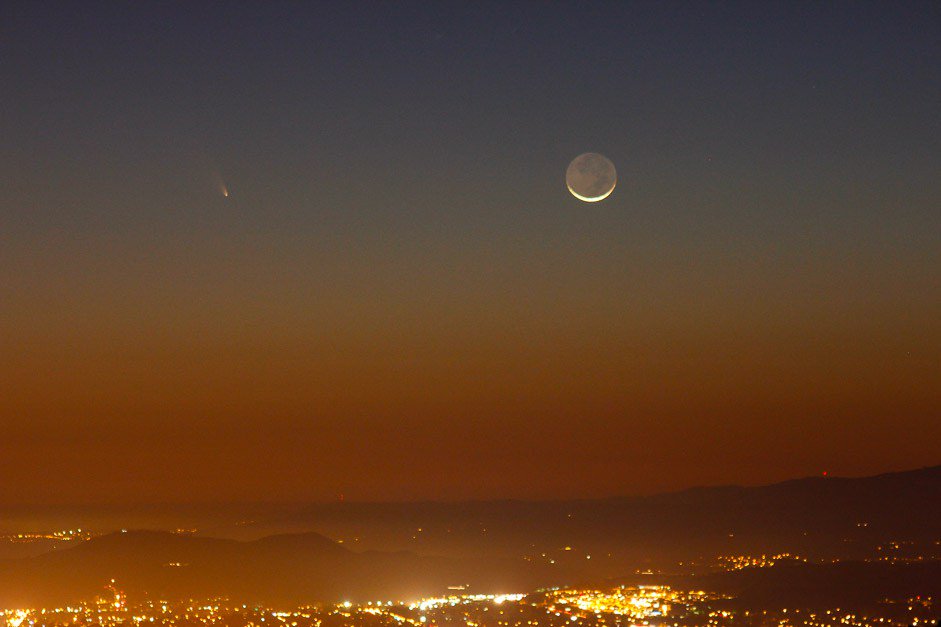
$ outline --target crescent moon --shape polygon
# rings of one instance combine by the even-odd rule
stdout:
[[[614,187],[610,187],[612,188],[601,196],[591,197],[582,196],[571,187],[567,183],[567,188],[572,195],[580,200],[587,202],[598,202],[608,197],[614,191]]]
[[[572,160],[566,171],[566,185],[569,192],[576,198],[585,202],[600,202],[612,194],[617,182],[616,170],[612,162],[602,155],[595,153],[585,153]]]

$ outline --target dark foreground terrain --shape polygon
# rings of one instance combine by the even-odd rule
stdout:
[[[674,584],[719,590],[754,605],[806,601],[860,603],[898,595],[941,597],[941,466],[860,479],[810,478],[757,488],[726,487],[697,489],[650,497],[564,502],[498,502],[375,504],[338,503],[304,507],[239,527],[240,532],[258,538],[209,537],[202,532],[130,531],[103,532],[86,540],[57,543],[58,548],[27,557],[0,560],[0,605],[70,602],[90,598],[107,580],[116,579],[130,595],[169,598],[225,597],[291,603],[348,599],[405,599],[440,594],[453,586],[477,592],[530,591],[543,587],[613,582]]]

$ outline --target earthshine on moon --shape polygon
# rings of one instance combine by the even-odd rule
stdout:
[[[616,185],[617,178],[615,168],[612,162],[602,155],[595,153],[583,153],[571,161],[566,172],[566,182],[568,190],[578,199],[587,202],[597,202],[605,199],[612,193]]]

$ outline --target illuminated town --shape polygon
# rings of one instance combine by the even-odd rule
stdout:
[[[185,626],[280,627],[376,627],[465,625],[469,627],[571,627],[579,625],[680,627],[684,626],[765,625],[817,627],[920,626],[937,625],[937,609],[932,598],[885,599],[875,611],[863,612],[846,608],[780,608],[755,611],[738,607],[732,597],[700,590],[682,590],[660,585],[621,586],[607,589],[569,588],[542,590],[527,594],[459,594],[408,601],[377,600],[358,603],[317,604],[291,608],[264,606],[221,598],[183,602],[148,599],[130,601],[117,582],[111,581],[91,600],[63,607],[0,609],[4,627],[64,627],[71,624],[104,627],[123,625]]]
[[[15,533],[0,534],[0,542],[20,543],[25,544],[49,541],[56,542],[76,542],[90,539],[99,535],[86,529],[79,528],[73,529],[44,532],[37,532],[31,531]]]

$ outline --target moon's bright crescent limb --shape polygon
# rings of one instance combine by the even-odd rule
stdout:
[[[602,195],[594,197],[590,197],[582,196],[577,192],[567,183],[567,187],[571,194],[580,200],[587,202],[598,202],[605,199],[613,193],[616,185],[616,179],[614,183],[607,192]]]

